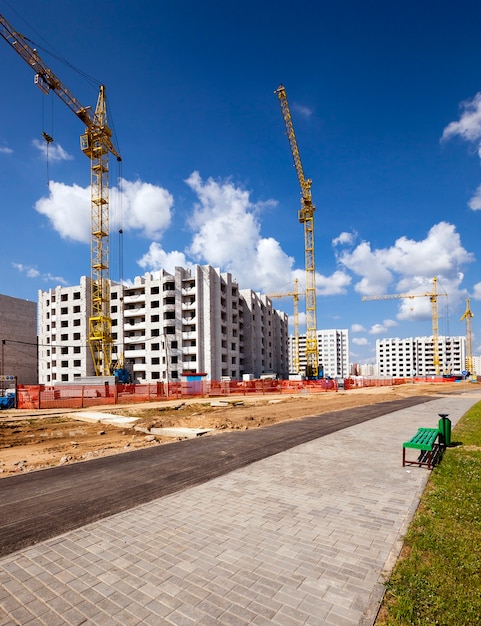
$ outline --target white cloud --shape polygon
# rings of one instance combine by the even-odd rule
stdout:
[[[441,221],[430,229],[425,239],[418,241],[403,236],[395,241],[394,245],[388,248],[372,250],[369,242],[363,242],[351,251],[343,250],[338,255],[338,261],[347,268],[362,278],[355,285],[355,290],[364,295],[385,294],[389,292],[388,286],[397,278],[397,284],[393,292],[410,293],[422,284],[427,286],[434,276],[440,277],[440,281],[450,293],[458,288],[462,275],[459,270],[462,265],[474,261],[474,255],[465,250],[454,225]]]
[[[62,277],[53,275],[49,273],[41,273],[37,268],[33,266],[29,266],[18,263],[12,263],[12,266],[27,277],[33,279],[37,278],[41,278],[42,281],[47,282],[64,285],[68,285],[68,282]]]
[[[357,337],[351,339],[352,343],[359,346],[363,346],[368,345],[369,341],[365,338],[355,338]]]
[[[40,274],[39,270],[36,268],[32,266],[26,266],[22,264],[13,262],[12,266],[20,272],[25,274],[28,278],[37,278]]]
[[[450,123],[444,130],[442,136],[442,141],[448,140],[458,136],[467,142],[474,143],[477,148],[478,155],[481,159],[481,93],[478,92],[473,99],[462,102],[461,105],[462,112],[458,121]],[[468,203],[468,206],[473,210],[481,210],[481,186],[479,186],[474,195]]]
[[[304,105],[299,105],[301,104],[294,103],[292,106],[292,110],[299,114],[301,116],[308,119],[312,116],[313,112],[312,109]]]
[[[316,273],[316,285],[317,295],[337,295],[346,293],[346,289],[350,284],[352,280],[350,276],[345,272],[337,269],[332,275],[326,276]]]
[[[383,323],[386,328],[390,328],[395,327],[398,325],[396,321],[395,320],[387,319],[383,321]]]
[[[351,331],[354,332],[365,332],[366,330],[364,326],[360,324],[352,324],[351,327]]]
[[[393,321],[395,320],[385,319],[382,324],[380,323],[375,324],[370,328],[369,333],[370,334],[382,334],[387,332],[389,328],[391,328],[397,326],[397,322]]]
[[[387,286],[392,280],[393,276],[391,271],[381,262],[382,251],[372,251],[369,242],[362,242],[352,251],[342,251],[338,257],[339,262],[350,270],[357,274],[362,276],[361,280],[355,285],[355,290],[363,294],[367,294],[371,295],[385,292]]]
[[[122,179],[120,189],[116,187],[111,190],[111,205],[122,203],[123,225],[124,230],[139,230],[141,235],[158,241],[171,222],[174,201],[172,195],[166,189],[140,180],[133,182]],[[123,195],[120,201],[119,194]]]
[[[473,288],[473,298],[476,300],[481,300],[481,282],[477,283],[476,283]]]
[[[46,142],[42,142],[36,139],[31,142],[41,155],[46,161],[47,159],[51,162],[59,162],[69,160],[73,160],[74,157],[65,151],[60,144],[49,144]]]
[[[374,324],[369,331],[370,334],[381,334],[385,332],[386,332],[386,328],[381,324]]]
[[[306,318],[306,313],[303,311],[299,311],[298,316],[299,331],[301,334],[305,332]],[[293,315],[289,315],[289,324],[293,329],[294,327],[294,317]],[[282,312],[283,308],[279,303],[278,305],[274,305],[276,309],[281,310]]]
[[[6,146],[0,146],[0,153],[5,154],[12,154],[13,152],[14,151],[10,148]]]
[[[150,244],[149,250],[138,262],[139,266],[150,271],[154,271],[164,269],[171,274],[175,272],[175,267],[186,267],[189,265],[183,252],[176,251],[166,252],[156,241]]]
[[[188,252],[196,262],[206,263],[232,273],[242,288],[250,288],[266,293],[292,290],[294,281],[292,272],[294,259],[286,254],[276,239],[262,237],[258,214],[268,208],[276,205],[272,200],[265,203],[252,203],[249,192],[236,186],[230,181],[217,182],[210,178],[204,183],[197,171],[185,181],[197,195],[199,201],[195,203],[190,225],[194,233]]]
[[[197,195],[199,201],[195,203],[190,225],[194,233],[188,252],[197,262],[206,263],[232,273],[242,288],[250,288],[267,294],[293,291],[295,277],[300,281],[299,294],[303,293],[305,282],[305,272],[299,269],[293,270],[294,259],[286,254],[277,240],[271,237],[262,237],[260,222],[258,217],[261,212],[277,205],[272,201],[261,203],[252,203],[248,191],[236,186],[229,180],[218,182],[210,178],[204,182],[197,171],[185,181]],[[352,278],[341,269],[328,276],[316,273],[316,286],[318,295],[332,295],[345,293]]]
[[[477,187],[477,188],[474,195],[468,203],[468,205],[473,211],[480,210],[481,208],[481,185]]]
[[[338,237],[332,240],[332,244],[333,246],[350,244],[349,245],[353,244],[355,237],[354,233],[342,232]]]
[[[448,140],[458,135],[465,140],[471,142],[478,142],[481,138],[481,93],[477,93],[472,100],[468,100],[461,103],[462,112],[459,121],[450,123],[443,131],[442,140]]]
[[[122,227],[124,231],[135,230],[140,231],[140,235],[154,239],[159,239],[170,224],[173,199],[170,193],[161,187],[140,181],[133,182],[121,180],[121,189],[114,187],[110,188],[110,204],[115,210],[111,210],[111,230],[119,225],[119,211],[118,207],[122,207]],[[36,210],[48,218],[52,226],[62,238],[86,243],[90,242],[90,187],[83,188],[75,184],[71,185],[50,181],[49,186],[49,196],[39,199],[35,205]]]
[[[90,242],[90,187],[83,188],[75,184],[70,186],[63,183],[58,183],[54,181],[49,181],[49,196],[38,200],[35,205],[36,210],[47,217],[55,231],[63,238],[86,243]]]

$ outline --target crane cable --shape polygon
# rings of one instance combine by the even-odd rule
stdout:
[[[47,187],[49,188],[50,184],[49,163],[49,148],[50,144],[54,141],[52,134],[53,134],[53,100],[51,100],[52,105],[51,110],[51,120],[49,132],[42,130],[42,136],[46,143],[46,149],[45,154],[46,158],[47,178]],[[44,100],[41,94],[42,110],[42,126],[45,130],[46,127],[45,118],[46,118]]]
[[[118,245],[117,257],[118,267],[117,277],[110,276],[112,282],[118,282],[120,290],[119,297],[119,318],[123,321],[124,295],[124,283],[123,238],[123,195],[122,184],[123,180],[122,175],[122,161],[117,161],[117,192],[115,195],[115,202],[113,207],[111,206],[113,221],[117,228],[118,237],[116,241]],[[125,351],[122,331],[119,337],[121,343],[117,343],[117,363],[123,363],[123,356]]]

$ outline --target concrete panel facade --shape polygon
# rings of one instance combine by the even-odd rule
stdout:
[[[258,376],[267,371],[274,371],[279,375],[287,374],[287,339],[288,325],[287,316],[272,309],[270,300],[247,291],[240,291],[236,282],[231,275],[213,267],[197,265],[191,268],[177,267],[173,275],[163,270],[136,277],[132,284],[123,285],[111,284],[111,312],[114,355],[123,355],[126,368],[130,371],[135,382],[176,382],[189,373],[206,373],[206,380],[241,379],[246,372]],[[84,277],[78,287],[61,288],[39,293],[39,335],[42,339],[42,357],[39,377],[41,383],[73,382],[78,378],[93,375],[93,369],[88,342],[88,323],[90,298],[89,279]]]
[[[376,358],[380,376],[407,377],[415,375],[420,376],[435,376],[433,337],[414,337],[402,339],[396,338],[384,338],[376,341]],[[439,336],[438,341],[438,351],[440,366],[440,374],[460,374],[465,368],[465,337],[447,337]]]
[[[241,290],[245,321],[244,326],[244,373],[252,374],[253,378],[260,378],[262,374],[267,374],[271,373],[282,379],[288,378],[288,317],[285,313],[275,310],[269,297],[250,290]]]
[[[343,378],[348,377],[350,373],[349,350],[349,331],[346,329],[326,329],[317,331],[319,362],[320,369],[322,369],[325,377],[338,378]],[[299,336],[299,360],[301,373],[305,372],[306,364],[306,335],[304,334]],[[289,337],[290,372],[294,371],[293,365],[294,361],[294,337]]]

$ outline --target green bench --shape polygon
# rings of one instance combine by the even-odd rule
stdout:
[[[437,441],[441,433],[438,428],[419,428],[416,434],[409,441],[403,442],[403,467],[407,464],[414,464],[420,466],[427,466],[429,470],[433,467],[436,457],[442,446]],[[406,448],[419,450],[420,452],[417,461],[406,461]]]

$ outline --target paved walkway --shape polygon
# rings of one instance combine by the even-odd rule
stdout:
[[[303,444],[205,483],[91,524],[0,559],[0,624],[41,625],[204,625],[372,625],[382,596],[384,575],[393,567],[402,544],[402,537],[415,510],[430,472],[424,468],[401,467],[402,443],[420,426],[437,427],[438,413],[448,413],[453,425],[480,398],[481,394],[469,391],[398,411]]]

